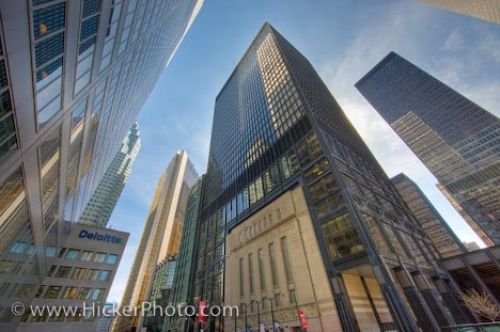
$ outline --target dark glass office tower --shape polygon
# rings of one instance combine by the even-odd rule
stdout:
[[[493,115],[395,53],[390,53],[356,84],[357,88],[436,177],[442,186],[444,193],[461,206],[465,221],[472,222],[471,227],[480,230],[478,235],[489,245],[500,244],[500,120]]]
[[[154,85],[193,21],[201,5],[201,1],[147,0],[25,0],[21,1],[0,1],[0,285],[0,330],[9,331],[33,328],[43,332],[44,322],[54,321],[66,324],[59,319],[44,317],[31,324],[31,317],[12,317],[10,307],[13,302],[20,301],[29,306],[34,296],[43,296],[38,289],[56,260],[74,222],[78,221],[86,205],[106,171]],[[57,297],[66,291],[62,285],[51,296]],[[83,324],[73,321],[75,328]]]
[[[435,331],[460,319],[460,309],[455,300],[448,278],[435,262],[441,257],[388,178],[307,59],[302,55],[269,24],[265,24],[223,87],[216,100],[208,166],[200,220],[199,252],[194,288],[196,298],[206,300],[210,304],[240,304],[245,317],[233,318],[210,317],[206,324],[209,331],[242,327],[242,318],[255,328],[256,320],[269,326],[271,298],[276,314],[275,319],[298,328],[296,307],[302,308],[318,330],[335,330],[334,325],[340,323],[344,332],[371,329],[413,331]],[[327,287],[319,294],[311,290],[309,280],[318,285],[324,270]],[[330,294],[331,302],[319,305],[313,298]],[[305,249],[306,258],[291,253]],[[290,220],[297,220],[287,228],[278,228]],[[318,252],[320,256],[318,262],[311,255]],[[261,248],[254,247],[253,243],[263,243]],[[310,224],[312,232],[307,233]]]
[[[449,226],[415,182],[403,173],[401,173],[390,179],[418,221],[421,227],[430,239],[443,258],[461,254],[466,252],[466,250],[461,242]]]

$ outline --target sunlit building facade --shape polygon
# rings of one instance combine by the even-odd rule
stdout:
[[[191,189],[188,196],[181,241],[178,255],[173,283],[169,298],[166,299],[169,305],[179,306],[194,305],[193,292],[192,288],[198,255],[198,235],[199,217],[203,185],[203,176],[197,182]],[[184,331],[192,326],[192,321],[178,315],[174,315],[165,319],[162,331]]]
[[[418,157],[436,177],[442,186],[441,190],[452,198],[451,202],[460,205],[460,210],[473,229],[480,229],[479,235],[487,245],[500,244],[500,120],[495,116],[446,85],[395,53],[391,52],[356,84],[357,88]]]
[[[172,159],[159,180],[150,208],[128,280],[120,305],[125,306],[139,306],[144,302],[149,301],[154,289],[155,274],[162,271],[158,266],[163,264],[170,257],[176,257],[179,252],[189,190],[196,183],[198,176],[185,151],[178,151]],[[112,331],[120,332],[133,331],[141,331],[144,318],[139,316],[129,317],[122,316],[116,318],[113,323]]]
[[[0,288],[0,330],[11,331],[15,330],[20,318],[9,316],[11,304],[17,300],[29,305],[39,284],[43,281],[70,231],[71,225],[62,221],[76,222],[107,169],[151,90],[192,22],[201,5],[200,1],[183,1],[181,6],[177,1],[115,0],[28,0],[24,1],[0,1]],[[14,244],[24,242],[27,249],[22,252],[12,252]]]
[[[208,166],[200,218],[197,266],[194,285],[195,299],[207,301],[208,305],[223,304],[240,306],[239,318],[209,317],[204,325],[207,331],[244,329],[247,323],[254,329],[270,326],[272,317],[282,325],[297,330],[302,324],[296,314],[301,311],[312,322],[307,331],[355,331],[364,330],[439,331],[441,327],[462,320],[461,311],[446,273],[437,264],[440,255],[310,63],[269,24],[265,24],[256,37],[223,87],[216,100]]]
[[[461,254],[465,252],[466,250],[462,243],[455,234],[430,201],[414,181],[404,174],[401,173],[390,179],[416,218],[421,227],[432,242],[443,258]]]
[[[464,15],[470,16],[487,21],[500,24],[500,3],[496,0],[420,0],[425,3],[447,10]]]
[[[132,126],[121,145],[120,149],[116,154],[106,172],[91,197],[80,218],[79,222],[82,223],[106,227],[116,204],[123,190],[132,169],[133,164],[141,147],[141,141],[139,135],[138,124],[136,121]]]

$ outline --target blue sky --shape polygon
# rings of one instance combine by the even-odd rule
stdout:
[[[309,59],[390,177],[403,171],[417,182],[460,238],[469,241],[478,241],[477,237],[435,187],[436,180],[426,169],[354,87],[355,83],[390,51],[395,51],[457,90],[496,115],[500,117],[500,26],[430,7],[416,0],[327,0],[323,1],[273,0],[253,1],[207,0],[172,61],[159,80],[139,116],[142,147],[128,182],[109,222],[109,226],[130,233],[129,241],[109,296],[109,301],[120,301],[134,257],[157,181],[177,149],[186,149],[199,174],[206,169],[215,97],[264,22],[268,21]]]

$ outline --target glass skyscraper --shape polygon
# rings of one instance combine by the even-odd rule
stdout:
[[[270,324],[271,318],[298,329],[297,308],[304,311],[314,329],[354,331],[371,329],[413,331],[436,331],[463,318],[447,275],[437,264],[440,255],[310,63],[269,24],[265,24],[223,87],[216,100],[208,166],[200,218],[197,265],[194,287],[195,299],[204,300],[209,304],[239,305],[242,310],[238,318],[209,317],[205,325],[208,331],[234,330],[247,324],[255,328]],[[272,314],[269,300],[274,304]]]
[[[479,235],[487,245],[500,244],[500,122],[498,118],[400,56],[394,53],[390,53],[357,83],[356,87],[435,176],[442,186],[442,191],[462,208],[458,211],[465,215],[464,219],[470,223],[472,228],[479,231]]]
[[[102,227],[106,227],[115,206],[121,194],[131,172],[133,164],[141,147],[141,141],[139,135],[138,124],[136,121],[132,126],[122,143],[120,149],[116,154],[106,172],[88,202],[79,221],[81,223],[90,224]]]
[[[0,318],[0,330],[15,330],[19,317],[10,316],[10,305],[17,300],[29,304],[40,282],[45,278],[70,230],[71,224],[63,221],[78,221],[86,205],[110,164],[148,95],[188,29],[201,6],[202,1],[96,0],[29,0],[25,1],[0,1],[0,50]],[[15,243],[24,243],[25,250],[12,252]]]
[[[192,186],[196,183],[198,176],[185,151],[178,151],[173,158],[159,180],[156,189],[145,224],[144,228],[128,280],[126,288],[121,301],[121,306],[140,306],[142,302],[148,301],[151,297],[155,278],[157,278],[156,273],[163,271],[158,266],[163,264],[170,257],[176,257],[179,251],[189,191]],[[137,316],[133,317],[119,316],[114,320],[112,331],[120,332],[141,330],[144,317]]]
[[[401,173],[390,179],[418,221],[421,227],[430,239],[443,258],[461,254],[466,251],[462,243],[457,237],[445,220],[441,216],[437,210],[414,181],[404,174]]]

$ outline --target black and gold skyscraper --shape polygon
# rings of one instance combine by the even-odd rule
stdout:
[[[220,92],[216,100],[208,167],[200,219],[197,265],[194,289],[196,299],[204,299],[211,305],[222,303],[241,307],[238,319],[210,317],[207,322],[208,331],[243,329],[245,325],[255,328],[270,327],[273,319],[283,325],[299,328],[297,313],[302,311],[308,319],[309,331],[356,331],[363,330],[438,331],[440,326],[450,325],[463,318],[446,275],[436,264],[439,254],[425,234],[388,178],[307,59],[302,55],[269,24],[265,24]]]
[[[357,83],[356,87],[435,176],[441,184],[440,188],[451,201],[461,207],[459,211],[487,245],[500,244],[500,120],[493,115],[454,90],[395,53],[390,53]]]
[[[390,179],[414,215],[424,231],[443,258],[462,254],[467,251],[445,220],[441,216],[430,201],[414,181],[404,174],[401,173]]]

